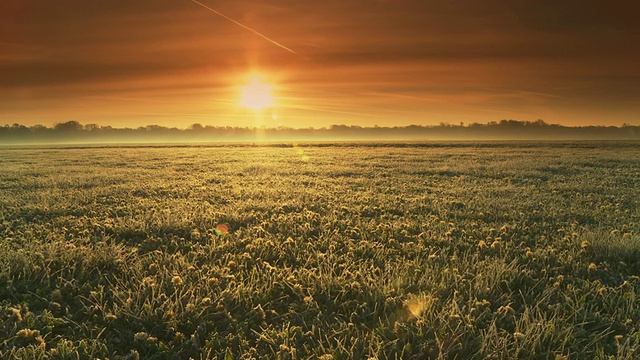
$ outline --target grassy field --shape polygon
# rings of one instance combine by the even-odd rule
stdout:
[[[638,359],[640,353],[640,143],[460,144],[330,144],[196,147],[8,148],[0,149],[0,359],[13,359],[358,359]]]

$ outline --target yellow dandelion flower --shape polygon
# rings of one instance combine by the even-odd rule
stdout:
[[[499,239],[501,238],[496,238],[492,244],[491,243],[491,248],[494,250],[500,250],[501,244]]]
[[[607,288],[605,287],[600,287],[597,291],[599,295],[603,296],[606,295],[607,291]]]
[[[17,308],[11,308],[9,309],[11,318],[16,322],[21,322],[23,319],[21,312],[21,310]]]
[[[18,337],[26,339],[32,339],[39,335],[39,331],[38,330],[26,329],[20,329],[16,334]]]
[[[149,335],[145,332],[138,332],[134,334],[134,341],[146,341],[149,337]]]
[[[178,275],[176,275],[172,277],[171,281],[174,286],[181,286],[184,282],[184,280]]]
[[[525,339],[525,335],[523,333],[519,332],[514,332],[513,335],[515,340],[518,341],[523,341]]]
[[[595,263],[590,263],[588,266],[588,270],[593,271],[597,270],[597,267]]]

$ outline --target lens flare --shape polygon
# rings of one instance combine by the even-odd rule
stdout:
[[[226,224],[218,224],[214,230],[215,234],[219,236],[221,235],[228,234],[230,229],[229,230],[229,226]]]

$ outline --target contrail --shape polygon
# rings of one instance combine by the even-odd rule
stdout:
[[[224,18],[245,29],[259,36],[275,45],[296,55],[299,55],[295,51],[273,40],[259,32],[235,20],[196,0],[191,0],[191,1],[212,12]]]

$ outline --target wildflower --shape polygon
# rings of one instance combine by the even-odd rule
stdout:
[[[138,332],[134,334],[134,341],[146,341],[149,337],[149,335],[145,332]]]
[[[597,267],[595,263],[590,263],[588,267],[589,272],[590,271],[594,271],[597,270]]]
[[[207,306],[211,305],[212,301],[210,297],[206,297],[201,300],[202,305]]]
[[[590,246],[590,245],[589,241],[585,240],[584,239],[581,243],[581,248],[584,249],[585,249]]]
[[[501,238],[496,238],[492,244],[491,243],[491,247],[492,249],[497,251],[500,250],[501,243],[500,242]]]
[[[171,281],[174,286],[179,286],[183,284],[184,282],[184,280],[178,275],[174,275],[176,276],[173,276]]]
[[[505,306],[501,306],[498,308],[498,312],[499,314],[510,315],[515,313],[514,309],[509,305],[503,305]]]
[[[167,310],[163,315],[163,321],[169,321],[174,318],[175,315],[173,311],[171,310]]]
[[[481,250],[487,247],[486,241],[482,240],[478,243],[479,250],[480,248]]]
[[[513,335],[515,340],[517,341],[521,341],[525,339],[525,335],[523,333],[519,332],[514,332]]]
[[[606,295],[607,291],[607,288],[605,287],[600,287],[597,291],[599,295],[603,296]]]
[[[183,341],[185,338],[184,339],[184,334],[180,332],[176,332],[174,336],[174,341],[179,342]]]
[[[10,315],[12,319],[16,322],[20,322],[24,319],[23,318],[21,314],[21,310],[16,308],[9,308]]]
[[[39,330],[26,329],[22,329],[18,331],[16,335],[19,337],[26,339],[32,339],[39,335]]]

